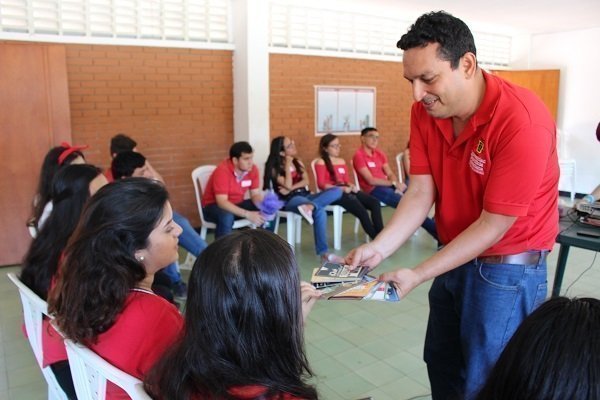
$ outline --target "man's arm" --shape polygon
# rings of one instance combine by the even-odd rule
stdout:
[[[387,179],[383,179],[374,177],[371,173],[368,167],[363,167],[359,169],[358,168],[358,173],[366,180],[369,185],[374,186],[391,186],[393,182]]]
[[[399,290],[401,296],[404,296],[421,283],[436,277],[461,265],[475,258],[500,240],[518,217],[490,213],[484,210],[478,219],[441,250],[412,269],[400,269],[396,271],[385,273],[380,276],[381,280],[394,282]]]
[[[252,211],[246,210],[236,205],[229,200],[227,194],[216,194],[215,198],[217,206],[239,217],[248,219],[254,224],[258,226],[263,224],[264,220],[258,211]]]
[[[380,234],[371,242],[352,250],[345,258],[346,262],[352,266],[365,265],[373,268],[399,248],[416,230],[423,222],[432,206],[436,195],[436,189],[431,175],[415,175],[408,190],[404,195],[392,217]]]
[[[250,192],[250,196],[251,200],[256,207],[258,208],[263,199],[263,191],[258,188],[256,189],[251,189]]]

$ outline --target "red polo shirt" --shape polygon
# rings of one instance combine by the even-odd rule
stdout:
[[[241,178],[237,177],[235,171],[232,161],[230,159],[226,159],[218,165],[210,177],[206,186],[206,190],[204,191],[202,200],[203,206],[207,206],[216,203],[216,195],[223,194],[228,195],[228,200],[233,203],[237,204],[243,201],[247,191],[259,188],[260,184],[259,174],[257,168],[254,164],[250,171]]]
[[[557,205],[559,169],[556,148],[556,128],[552,117],[542,102],[531,92],[484,72],[486,91],[481,104],[458,137],[454,138],[452,119],[436,119],[428,115],[421,103],[413,103],[411,115],[411,174],[431,174],[437,189],[435,221],[438,233],[442,243],[448,243],[475,221],[483,210],[493,213],[517,217],[516,221],[500,241],[485,251],[482,255],[498,255],[519,253],[528,250],[548,250],[552,248],[558,231],[558,209]]]
[[[355,153],[353,157],[353,165],[358,177],[360,188],[363,192],[369,193],[375,188],[367,183],[367,182],[358,171],[362,168],[367,167],[373,177],[383,179],[388,179],[382,167],[389,162],[388,161],[386,155],[378,149],[372,149],[372,155],[368,154],[362,145]]]

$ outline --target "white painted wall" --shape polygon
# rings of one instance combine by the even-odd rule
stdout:
[[[558,126],[562,133],[561,142],[562,157],[575,159],[577,168],[576,179],[576,192],[581,193],[589,193],[596,185],[600,184],[600,144],[596,139],[595,132],[600,119],[600,101],[597,96],[600,89],[600,51],[598,51],[600,40],[600,28],[589,29],[559,33],[533,35],[531,40],[530,63],[529,68],[534,69],[559,68],[561,72],[559,95]],[[560,190],[567,190],[561,186]]]

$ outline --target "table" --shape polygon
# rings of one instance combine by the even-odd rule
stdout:
[[[552,292],[552,297],[555,297],[559,295],[562,282],[569,252],[571,246],[594,251],[600,251],[600,238],[595,238],[577,235],[577,232],[581,230],[591,230],[600,229],[589,225],[584,224],[560,221],[560,231],[555,241],[560,244],[556,270]]]

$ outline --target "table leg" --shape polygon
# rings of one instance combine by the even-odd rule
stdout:
[[[559,296],[561,286],[563,278],[569,251],[571,246],[565,244],[561,244],[559,251],[558,257],[553,286],[552,293],[552,297],[556,297]]]

